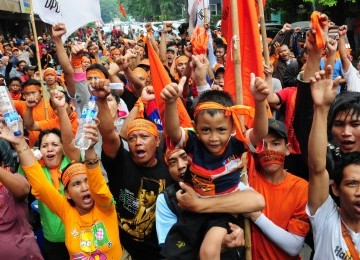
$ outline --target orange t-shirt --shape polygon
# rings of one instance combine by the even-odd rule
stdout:
[[[275,224],[287,231],[299,236],[305,237],[310,229],[310,225],[308,217],[305,211],[305,207],[308,199],[308,182],[301,178],[287,172],[285,179],[279,184],[273,184],[267,181],[254,167],[254,163],[253,162],[248,171],[250,186],[263,195],[265,199],[265,207],[262,211],[263,214]],[[292,257],[285,252],[268,239],[254,223],[252,226],[252,251],[253,259],[300,259],[299,255]]]
[[[57,117],[54,119],[45,120],[37,121],[37,122],[41,129],[42,130],[50,129],[55,128],[59,128],[60,130],[60,121],[58,117]],[[74,138],[75,136],[77,131],[78,125],[78,118],[76,112],[73,111],[69,116],[71,123],[72,127],[72,131]]]
[[[48,119],[55,119],[57,116],[54,111],[50,105],[49,101],[42,99],[33,109],[33,119],[36,121],[46,120],[45,105],[46,104],[47,104],[48,112]],[[14,101],[14,106],[17,111],[21,117],[23,117],[25,113],[26,109],[26,102],[24,101]],[[33,147],[38,139],[39,131],[28,131],[29,133],[29,143],[30,147]]]

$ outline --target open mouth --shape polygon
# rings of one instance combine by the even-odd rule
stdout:
[[[136,153],[139,158],[143,158],[147,155],[146,154],[145,150],[137,150]]]
[[[92,203],[92,199],[89,193],[87,196],[86,194],[83,198],[83,202],[86,204],[91,204]]]
[[[46,158],[50,160],[54,159],[55,157],[56,156],[52,154],[48,154],[47,156],[46,154]]]
[[[350,141],[344,141],[341,143],[341,147],[345,150],[349,150],[352,149],[355,143],[356,142]]]
[[[355,210],[359,215],[360,213],[360,202],[358,202],[354,204]]]

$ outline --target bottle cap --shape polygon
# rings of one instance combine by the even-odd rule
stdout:
[[[14,132],[14,136],[19,136],[23,133],[19,130],[18,130]]]
[[[98,100],[97,96],[90,96],[90,100],[93,101],[97,101]]]

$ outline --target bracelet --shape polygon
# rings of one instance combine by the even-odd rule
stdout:
[[[98,163],[100,159],[99,158],[96,154],[96,157],[93,159],[86,159],[85,162],[87,165],[94,165]]]
[[[19,151],[17,151],[18,155],[19,155],[25,151],[31,148],[27,145],[24,147]]]

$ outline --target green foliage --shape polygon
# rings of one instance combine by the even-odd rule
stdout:
[[[112,22],[113,18],[117,18],[122,17],[119,11],[119,7],[118,6],[119,0],[100,0],[101,14],[102,19],[104,23],[107,23]]]
[[[144,21],[165,20],[170,20],[182,18],[181,16],[182,12],[182,7],[187,0],[123,0],[122,2],[127,12],[133,16],[137,21]]]

